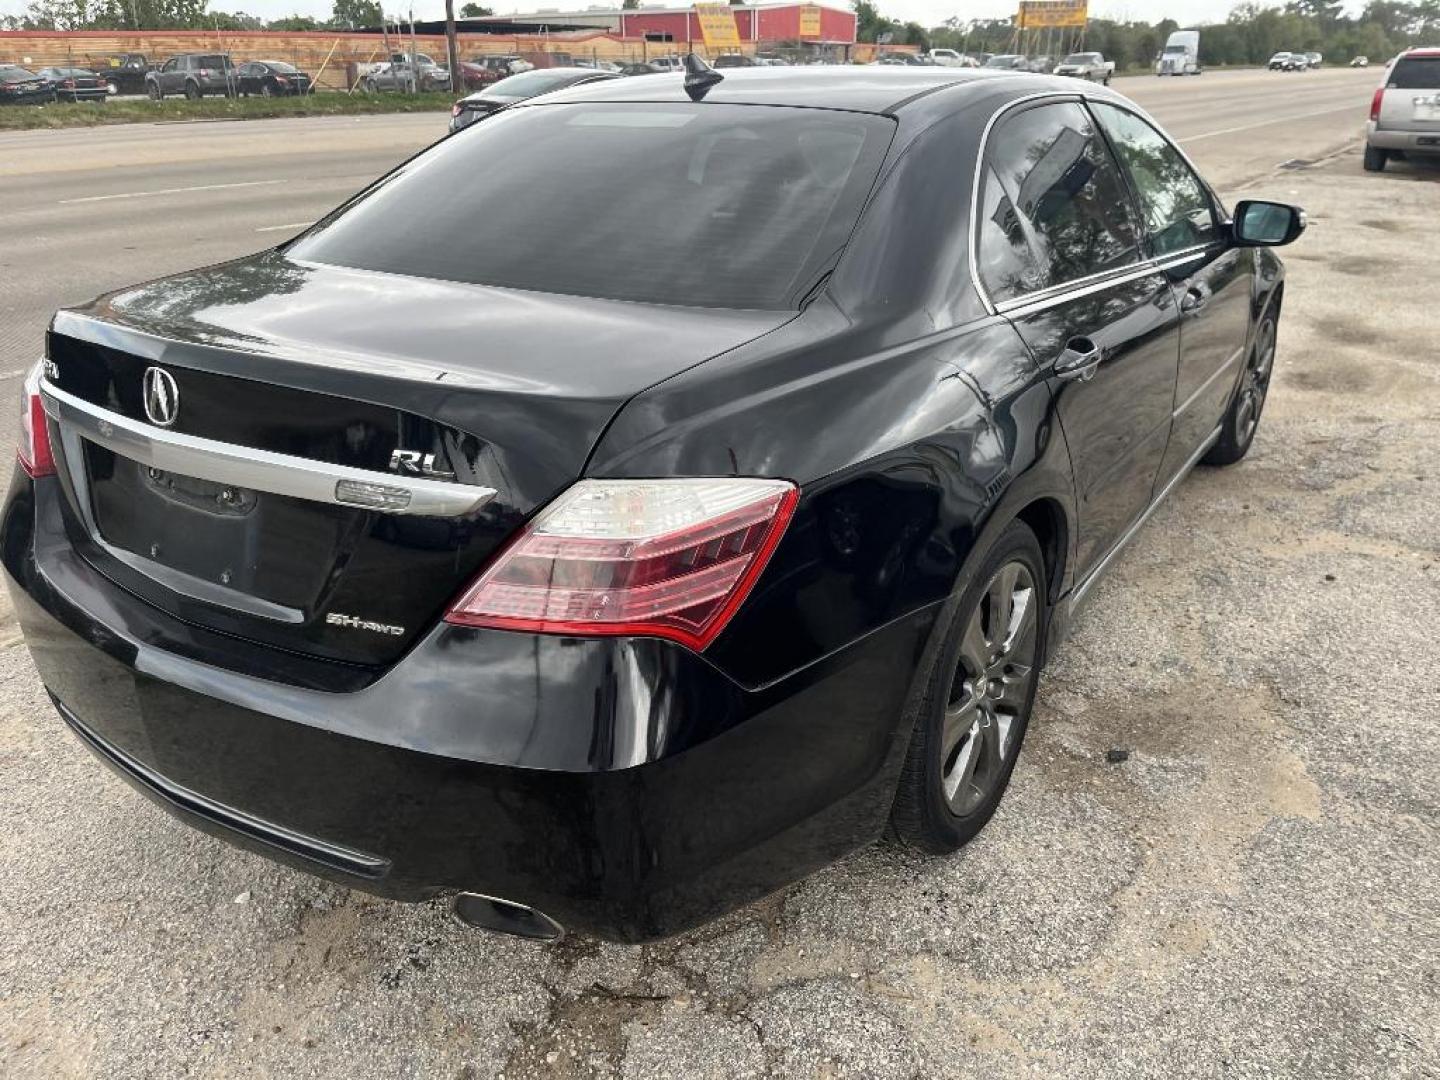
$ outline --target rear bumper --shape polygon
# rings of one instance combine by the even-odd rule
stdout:
[[[912,671],[929,635],[933,608],[891,624],[825,660],[762,689],[744,689],[680,646],[652,640],[584,640],[440,627],[371,686],[351,693],[320,692],[226,669],[212,643],[110,584],[69,549],[60,522],[58,484],[16,475],[0,533],[7,582],[40,676],[77,736],[140,790],[195,826],[292,866],[380,895],[411,900],[462,889],[532,906],[571,930],[614,940],[641,941],[671,935],[786,885],[876,837],[884,824],[906,747]]]
[[[1396,150],[1419,154],[1440,155],[1440,129],[1424,130],[1400,130],[1388,128],[1380,128],[1373,120],[1367,123],[1367,144],[1378,149]]]

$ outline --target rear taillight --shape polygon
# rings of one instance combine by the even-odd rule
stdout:
[[[645,480],[582,480],[570,488],[520,532],[446,614],[446,620],[455,624],[573,635],[623,635],[663,637],[701,651],[716,637],[743,602],[779,542],[798,500],[798,489],[788,481],[736,478],[690,478]]]
[[[68,78],[63,81],[62,86],[65,88],[72,89],[76,88],[76,81],[72,78]]]
[[[17,455],[21,465],[31,478],[53,475],[55,468],[44,408],[39,393],[40,366],[36,365],[23,384]]]
[[[1385,88],[1382,86],[1375,91],[1372,101],[1369,118],[1372,121],[1377,121],[1380,115],[1384,98]]]

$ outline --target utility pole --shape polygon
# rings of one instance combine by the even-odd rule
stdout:
[[[450,78],[450,90],[453,95],[463,93],[464,83],[461,77],[457,32],[454,10],[454,0],[445,0],[447,49]]]

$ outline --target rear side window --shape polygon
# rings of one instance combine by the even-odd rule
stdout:
[[[286,249],[293,258],[401,274],[547,292],[677,305],[772,309],[795,308],[845,246],[894,132],[894,121],[876,115],[785,107],[591,102],[507,109],[443,141],[396,171]]]
[[[1059,285],[1138,262],[1137,234],[1127,192],[1113,158],[1080,106],[1068,101],[1026,109],[1003,120],[989,136],[977,260],[982,280],[993,300],[1008,299],[1036,289]],[[1030,252],[1021,251],[1021,238]]]
[[[1432,57],[1408,57],[1398,60],[1393,69],[1387,82],[1387,88],[1408,89],[1440,90],[1440,56]]]
[[[1212,243],[1219,237],[1213,202],[1206,188],[1174,146],[1154,128],[1135,114],[1107,104],[1092,103],[1092,109],[1108,136],[1139,197],[1154,255],[1161,256]]]

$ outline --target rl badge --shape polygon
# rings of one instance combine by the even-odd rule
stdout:
[[[454,472],[436,468],[435,463],[436,457],[434,453],[396,449],[391,453],[389,467],[392,471],[449,480],[453,480],[455,476]]]

